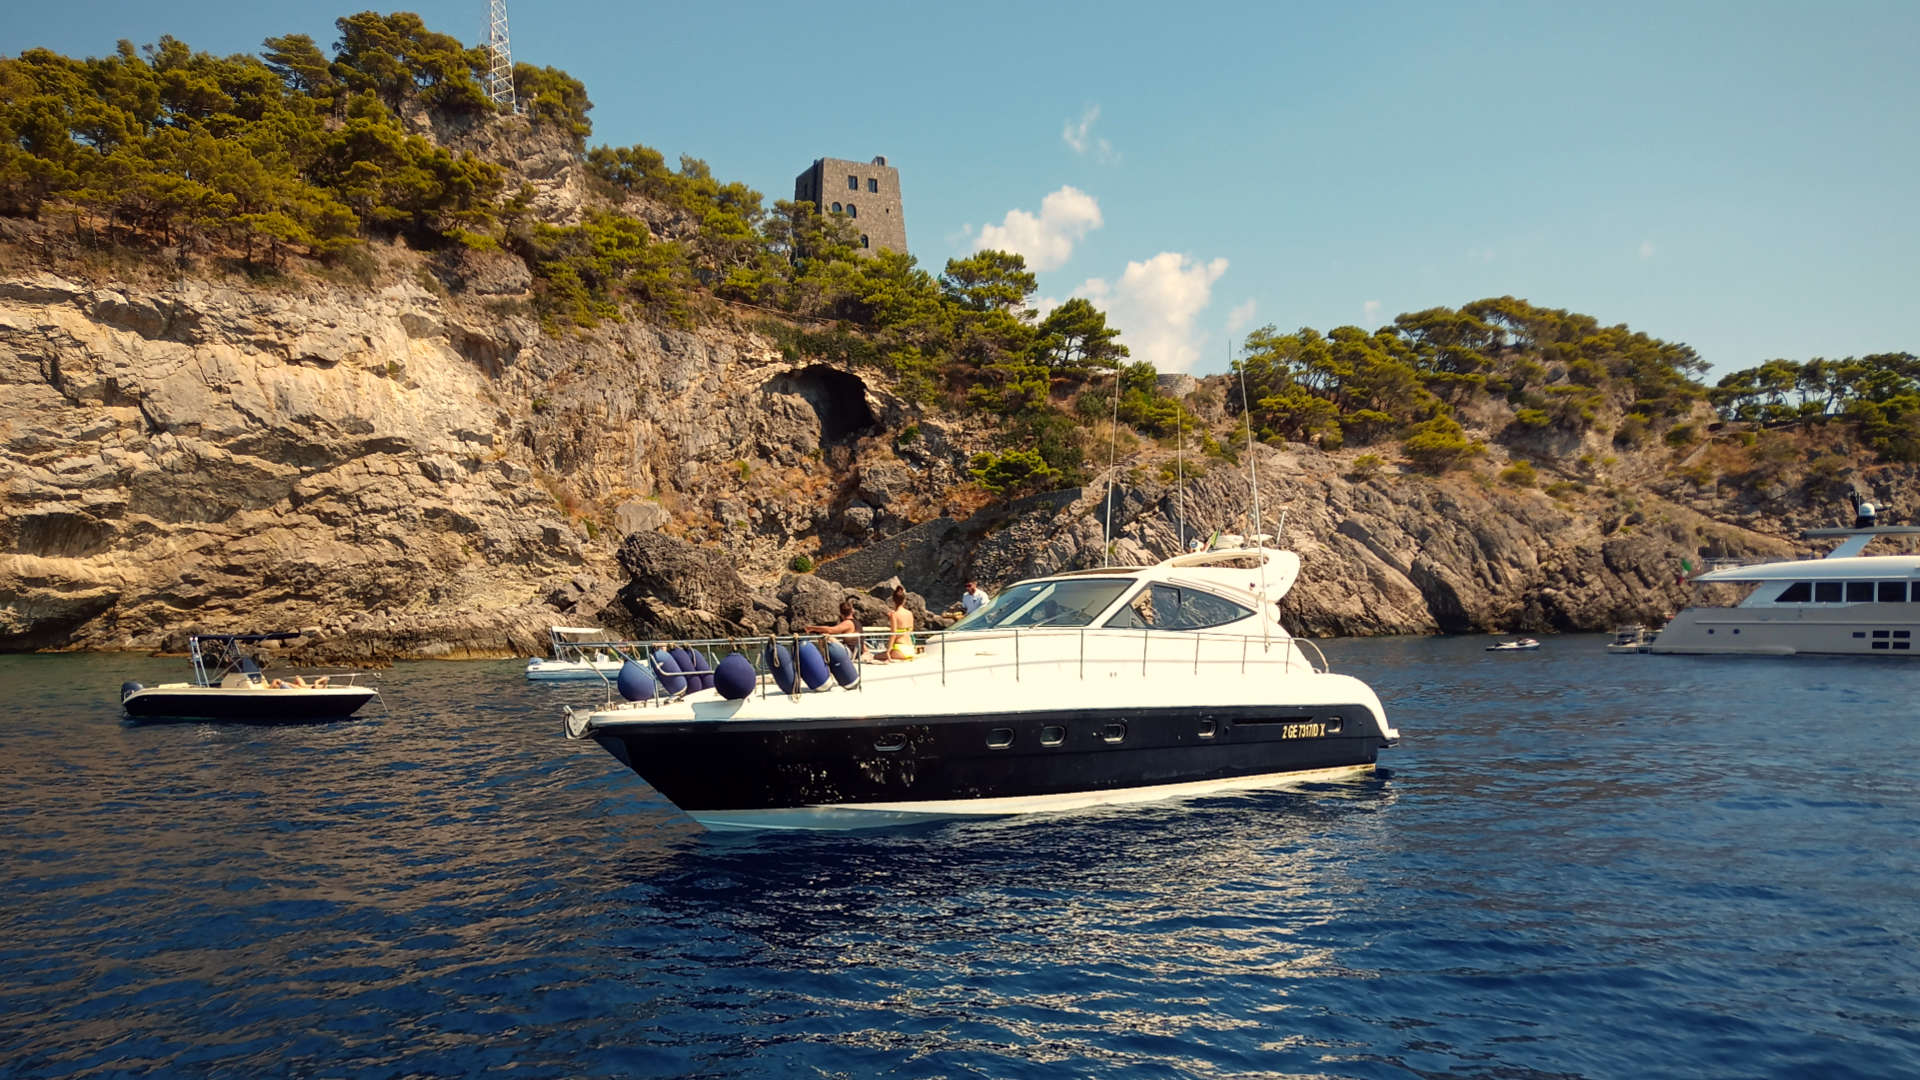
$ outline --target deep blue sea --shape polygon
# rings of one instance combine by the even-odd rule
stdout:
[[[1160,805],[864,834],[722,836],[702,832],[594,745],[563,740],[558,707],[598,699],[597,689],[527,685],[516,663],[405,663],[379,674],[389,711],[346,723],[278,729],[124,724],[116,703],[121,680],[180,678],[182,661],[114,656],[0,656],[0,1071],[8,1076],[633,1077],[1920,1077],[1920,662],[1607,656],[1599,637],[1548,638],[1539,653],[1485,654],[1486,638],[1331,641],[1333,664],[1375,685],[1405,739],[1376,780]]]

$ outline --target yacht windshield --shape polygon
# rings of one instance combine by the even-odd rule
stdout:
[[[1015,586],[995,597],[986,605],[948,628],[954,631],[1021,628],[1026,627],[1083,627],[1088,625],[1133,583],[1129,579],[1076,578],[1033,582]]]

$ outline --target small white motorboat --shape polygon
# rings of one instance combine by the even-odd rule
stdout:
[[[169,683],[148,687],[132,680],[122,685],[121,700],[126,716],[138,720],[169,721],[215,721],[249,723],[300,723],[348,718],[380,694],[375,689],[357,684],[358,672],[267,679],[263,674],[256,650],[261,642],[287,640],[300,636],[296,631],[266,634],[198,635],[189,638],[189,653],[195,677],[191,683]]]
[[[1496,651],[1500,652],[1517,651],[1530,651],[1540,649],[1540,644],[1536,639],[1528,638],[1521,638],[1516,640],[1500,642],[1494,645],[1487,646],[1485,651]]]
[[[620,651],[626,643],[607,639],[607,631],[597,628],[551,627],[551,656],[546,658],[530,658],[526,668],[526,678],[533,681],[596,680],[610,679],[618,674],[624,659]]]
[[[1658,632],[1639,624],[1633,624],[1615,629],[1613,639],[1606,645],[1606,652],[1614,654],[1648,653],[1658,636]]]

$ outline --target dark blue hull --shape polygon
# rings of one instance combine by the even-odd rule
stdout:
[[[141,722],[209,722],[262,724],[290,724],[313,723],[348,719],[378,694],[370,689],[316,695],[295,690],[265,691],[207,691],[188,693],[154,689],[133,692],[122,703],[127,717]]]
[[[685,811],[747,811],[858,803],[905,803],[1031,797],[1140,788],[1372,765],[1388,739],[1366,705],[1341,706],[1080,710],[912,718],[787,721],[652,722],[596,728],[592,737],[674,804]]]

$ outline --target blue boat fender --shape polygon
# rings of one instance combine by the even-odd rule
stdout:
[[[682,671],[688,673],[689,690],[699,690],[712,689],[714,685],[713,660],[701,650],[693,647],[673,650],[676,660],[681,660]],[[683,651],[686,655],[683,661],[680,656]]]
[[[623,663],[617,675],[616,686],[623,698],[630,702],[649,701],[655,696],[655,681],[652,674],[645,666],[634,660],[629,659]]]
[[[827,663],[835,680],[843,687],[850,688],[858,682],[860,673],[850,650],[845,646],[837,642],[829,642]]]
[[[654,672],[661,686],[671,695],[679,695],[685,691],[687,684],[686,678],[680,674],[680,667],[668,651],[663,648],[654,650],[651,657]]]
[[[792,693],[796,680],[796,675],[791,654],[786,646],[770,641],[763,652],[763,661],[782,693]]]
[[[796,664],[800,676],[810,690],[818,690],[825,686],[831,679],[827,662],[820,654],[816,645],[811,642],[803,642],[797,647]]]
[[[747,657],[736,651],[723,658],[715,668],[713,676],[715,688],[727,700],[741,700],[750,695],[758,681],[758,676]]]

